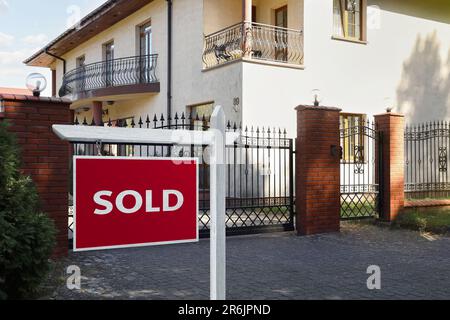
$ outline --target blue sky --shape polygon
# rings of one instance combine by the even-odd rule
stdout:
[[[51,77],[48,69],[40,68],[33,68],[23,65],[22,61],[31,55],[57,36],[82,17],[107,0],[41,0],[37,1],[23,0],[0,0],[0,87],[9,87],[24,88],[27,75],[33,72],[39,72],[45,75],[50,85]],[[44,95],[49,95],[51,86],[49,85]]]

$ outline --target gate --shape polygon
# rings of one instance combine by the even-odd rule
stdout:
[[[382,134],[376,130],[375,124],[365,120],[363,116],[346,116],[344,113],[341,117],[340,131],[341,147],[341,219],[358,219],[379,216],[380,210],[381,198],[380,186],[382,167],[381,145],[382,141]]]
[[[228,235],[237,235],[268,232],[289,231],[294,231],[294,212],[295,208],[294,197],[294,143],[293,139],[288,138],[285,130],[250,128],[241,129],[235,124],[228,123],[228,131],[242,131],[241,140],[226,148],[226,223]],[[180,145],[130,144],[117,143],[115,144],[73,143],[73,154],[80,156],[102,155],[107,156],[152,157],[196,157],[200,159],[199,173],[200,187],[199,194],[200,202],[199,217],[200,237],[209,237],[210,216],[209,167],[203,156],[206,146]],[[166,121],[164,117],[154,117],[152,122],[148,116],[145,122],[142,118],[136,123],[134,118],[107,122],[107,126],[124,127],[148,129],[197,130],[209,130],[209,118],[182,114]],[[73,216],[69,208],[69,236],[72,232]],[[81,125],[88,125],[85,119]],[[77,119],[74,125],[80,125]]]

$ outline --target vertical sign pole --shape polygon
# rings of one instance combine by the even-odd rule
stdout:
[[[211,290],[211,300],[226,300],[226,234],[225,215],[226,207],[225,200],[226,196],[225,191],[226,187],[225,160],[226,130],[226,121],[224,112],[222,106],[217,106],[215,109],[211,118],[211,130],[214,134],[214,140],[210,148],[210,161],[211,165],[210,184],[210,212],[211,216],[210,239],[210,254]]]

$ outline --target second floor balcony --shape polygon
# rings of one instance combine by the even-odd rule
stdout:
[[[242,22],[206,36],[204,40],[204,48],[203,57],[204,69],[208,69],[240,59],[246,59],[264,61],[280,64],[299,66],[303,65],[304,52],[303,51],[303,31],[285,28],[253,22]]]
[[[158,55],[155,54],[151,55],[139,56],[107,60],[82,66],[70,71],[64,75],[63,82],[59,95],[64,96],[70,95],[73,100],[80,100],[101,97],[121,95],[125,94],[154,93],[160,91],[160,86],[156,71]]]

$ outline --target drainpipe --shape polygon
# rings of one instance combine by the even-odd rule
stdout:
[[[172,32],[173,4],[173,0],[166,0],[168,4],[168,56],[167,75],[168,73],[167,79],[168,83],[167,96],[167,114],[169,121],[169,126],[172,118]]]
[[[46,48],[45,53],[48,55],[54,58],[63,62],[63,75],[67,74],[66,73],[66,60],[49,52],[48,48],[47,50]],[[52,84],[54,89],[51,91],[56,91],[56,83]],[[56,76],[51,78],[53,78],[53,80],[51,81],[56,82]],[[56,92],[51,92],[53,93],[51,94],[56,96]],[[61,89],[59,95],[61,96]]]
[[[54,58],[63,62],[63,72],[65,76],[66,73],[66,60],[49,52],[48,48],[47,50],[46,48],[45,53],[48,55]]]

